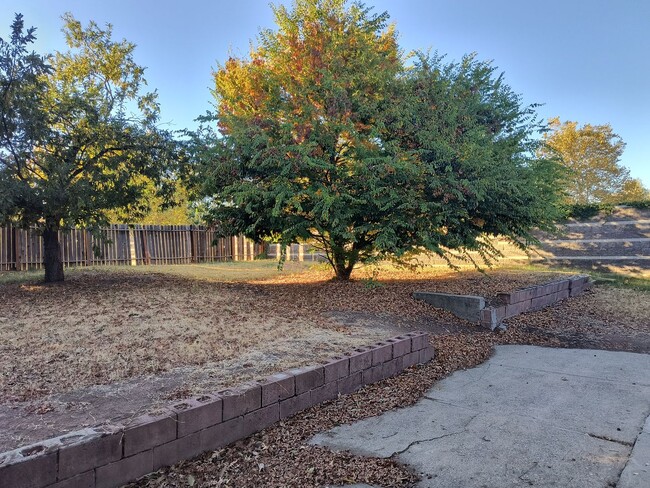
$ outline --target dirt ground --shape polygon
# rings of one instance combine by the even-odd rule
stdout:
[[[412,479],[393,463],[342,458],[303,447],[300,440],[312,430],[364,416],[416,400],[422,388],[457,368],[471,366],[487,358],[494,343],[530,343],[569,347],[595,347],[650,352],[650,302],[648,292],[599,285],[586,296],[571,299],[544,310],[508,320],[508,332],[493,334],[411,298],[412,291],[425,290],[488,296],[564,276],[563,272],[524,269],[457,273],[439,269],[415,274],[402,270],[360,271],[353,283],[332,282],[328,271],[292,265],[278,274],[273,263],[228,265],[76,270],[68,274],[66,283],[46,287],[32,280],[0,279],[0,426],[0,452],[126,413],[138,413],[158,402],[216,389],[313,361],[411,329],[432,331],[439,355],[435,362],[389,381],[390,395],[378,385],[336,402],[338,408],[322,407],[260,435],[274,436],[265,467],[278,463],[273,484],[262,483],[243,468],[255,456],[246,449],[222,451],[206,465],[187,463],[166,472],[163,479],[147,478],[142,486],[187,486],[187,476],[205,476],[197,486],[321,486],[321,480],[339,480],[329,472],[295,478],[303,481],[296,484],[280,472],[288,455],[308,463],[306,456],[325,456],[341,476],[348,476],[351,470],[340,467],[346,463],[371,477],[384,473],[387,480]],[[235,461],[222,477],[214,472]],[[214,479],[228,479],[227,483],[213,484]]]

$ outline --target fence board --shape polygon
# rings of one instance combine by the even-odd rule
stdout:
[[[215,230],[198,226],[171,226],[114,224],[100,230],[101,237],[91,234],[87,229],[79,228],[62,230],[59,234],[62,261],[65,267],[99,265],[125,265],[180,264],[235,260],[253,260],[256,255],[263,252],[264,246],[239,236],[224,238],[215,238]],[[43,249],[42,237],[36,228],[22,229],[11,226],[0,227],[0,271],[35,269],[42,269]]]

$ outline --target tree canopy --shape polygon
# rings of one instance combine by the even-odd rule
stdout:
[[[27,46],[34,41],[34,28],[25,31],[21,15],[15,18],[10,41],[0,40],[0,88],[3,98],[0,114],[2,144],[0,148],[0,220],[26,225],[35,224],[42,229],[45,247],[45,281],[63,280],[63,270],[59,255],[58,230],[65,225],[81,225],[93,227],[106,223],[107,212],[123,209],[144,213],[147,209],[142,198],[153,182],[158,191],[168,187],[162,184],[174,145],[170,135],[156,126],[159,110],[155,92],[142,93],[145,86],[144,69],[134,61],[134,45],[126,41],[113,41],[111,25],[102,28],[92,21],[85,27],[70,14],[65,14],[63,31],[69,50],[46,57],[28,53]]]
[[[204,194],[212,199],[211,217],[227,233],[242,232],[255,239],[274,239],[284,244],[297,240],[310,240],[324,251],[338,278],[348,279],[356,263],[387,257],[403,258],[426,251],[445,257],[451,249],[467,256],[467,251],[478,251],[488,263],[497,253],[488,236],[500,234],[523,246],[532,241],[532,227],[551,225],[557,206],[557,164],[535,154],[537,141],[533,136],[540,127],[532,107],[526,107],[491,65],[468,55],[460,62],[445,63],[442,57],[418,53],[410,66],[398,46],[396,32],[385,13],[377,15],[363,5],[342,0],[296,0],[291,8],[273,7],[278,30],[263,30],[248,59],[231,58],[214,72],[215,118],[218,132],[205,125],[196,135],[190,149]]]
[[[580,127],[577,122],[571,121],[561,122],[557,116],[549,121],[551,131],[544,135],[544,144],[540,149],[540,154],[547,157],[557,156],[567,170],[567,177],[564,181],[567,200],[571,204],[616,203],[635,200],[642,200],[647,193],[641,182],[630,177],[629,169],[619,163],[625,148],[625,144],[621,137],[615,133],[609,124],[598,125],[586,124]]]

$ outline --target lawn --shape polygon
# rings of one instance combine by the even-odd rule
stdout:
[[[423,269],[417,272],[389,267],[359,269],[353,282],[334,282],[328,269],[289,262],[281,272],[273,261],[142,267],[84,268],[69,270],[64,284],[42,285],[38,273],[5,273],[0,276],[0,335],[0,418],[13,426],[0,435],[0,450],[56,433],[54,425],[80,410],[94,419],[111,413],[93,409],[97,398],[120,399],[121,407],[135,411],[144,408],[132,399],[140,394],[149,404],[221,388],[303,364],[312,364],[318,359],[409,330],[424,329],[441,336],[487,332],[410,297],[416,289],[488,296],[565,276],[564,272],[535,267],[497,269],[484,274],[473,271],[455,272],[442,268]],[[599,286],[590,294],[567,301],[547,310],[511,319],[512,335],[519,329],[559,345],[576,345],[576,333],[597,341],[613,341],[609,333],[621,327],[645,338],[649,333],[650,302],[644,288],[630,289],[619,279],[614,286]],[[17,435],[24,425],[32,429],[29,434]],[[26,411],[20,419],[2,416]],[[630,346],[619,342],[619,349]],[[27,414],[38,413],[37,420]]]

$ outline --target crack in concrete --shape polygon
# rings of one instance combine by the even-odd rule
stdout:
[[[587,433],[587,435],[591,437],[609,442],[616,443],[625,446],[629,447],[633,447],[634,443],[632,442],[624,441],[616,439],[606,436],[599,435],[591,433]]]
[[[480,414],[476,414],[469,419],[466,423],[461,430],[437,436],[430,438],[417,440],[412,442],[405,448],[399,451],[394,452],[390,457],[398,455],[403,454],[413,447],[415,445],[440,439],[460,434],[465,433],[472,421],[476,419]]]
[[[534,484],[533,483],[532,480],[528,479],[524,479],[524,477],[528,475],[531,471],[537,467],[538,467],[539,463],[535,461],[536,462],[533,462],[532,466],[522,473],[518,478],[522,481],[526,482],[530,485]]]

